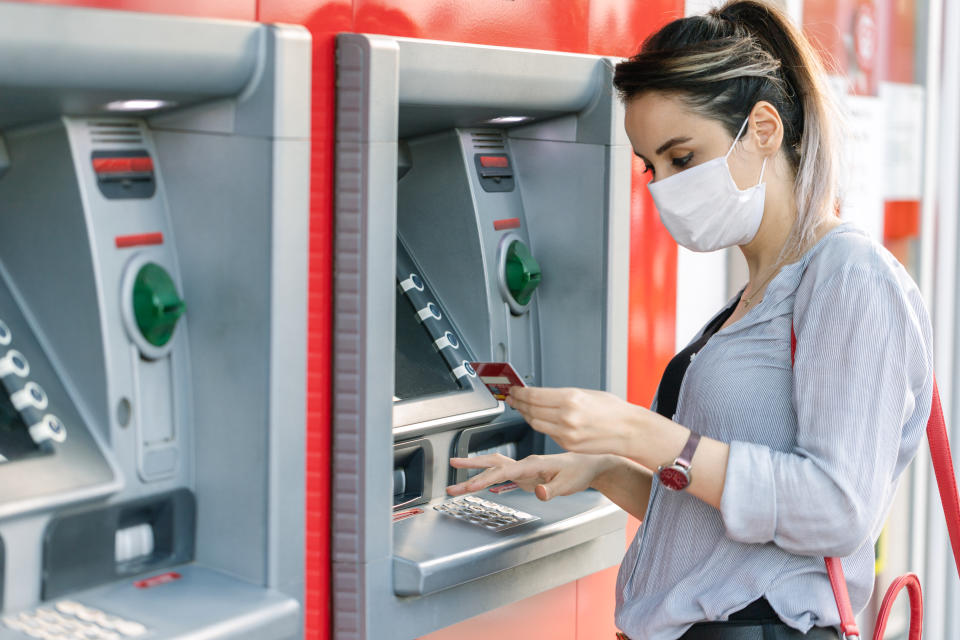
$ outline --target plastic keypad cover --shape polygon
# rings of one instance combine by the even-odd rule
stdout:
[[[445,501],[434,505],[433,508],[443,514],[492,531],[503,531],[529,522],[536,521],[539,517],[525,512],[516,510],[501,504],[480,498],[473,495],[468,495]]]

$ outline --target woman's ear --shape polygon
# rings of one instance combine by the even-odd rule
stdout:
[[[778,152],[782,144],[784,133],[784,127],[778,111],[772,104],[766,101],[760,101],[752,109],[749,117],[750,123],[749,127],[753,133],[750,137],[761,154],[765,156],[773,156]]]

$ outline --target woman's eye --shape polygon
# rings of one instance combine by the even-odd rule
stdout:
[[[675,167],[682,168],[686,166],[692,158],[693,152],[687,153],[687,155],[673,159],[672,163]]]

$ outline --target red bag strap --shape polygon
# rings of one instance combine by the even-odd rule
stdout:
[[[927,433],[935,475],[937,482],[957,570],[960,576],[960,499],[938,387],[934,377],[931,411],[928,422]],[[882,638],[893,602],[900,590],[907,587],[911,608],[909,640],[920,640],[922,631],[922,593],[919,580],[915,574],[907,574],[898,578],[887,591],[880,610],[874,636],[875,640]],[[826,567],[841,618],[841,629],[846,638],[860,637],[852,609],[840,560],[836,558],[825,558]],[[797,340],[794,327],[791,325],[791,363],[794,364]]]
[[[940,495],[957,570],[960,576],[960,500],[954,468],[938,387],[934,378],[931,414],[928,422],[927,433],[935,475]]]
[[[902,589],[907,588],[910,606],[910,626],[908,640],[921,640],[922,630],[923,607],[922,592],[919,580],[916,574],[908,573],[897,578],[888,589],[882,602],[874,632],[874,640],[878,640],[883,638],[890,613],[897,596]]]

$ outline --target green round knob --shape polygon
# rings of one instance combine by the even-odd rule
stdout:
[[[511,295],[518,304],[523,305],[528,304],[534,292],[541,282],[541,268],[530,252],[528,248],[523,242],[515,241],[508,247],[505,264],[505,273],[507,287]]]
[[[158,347],[166,345],[172,337],[177,322],[185,310],[185,304],[179,296],[175,284],[167,271],[156,263],[147,263],[138,271],[133,288],[133,306],[136,323],[144,338],[151,344]]]

